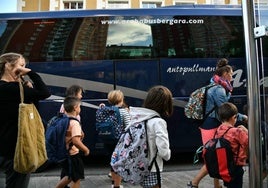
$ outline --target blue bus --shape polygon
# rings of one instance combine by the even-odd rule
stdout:
[[[39,109],[41,115],[45,122],[55,115],[59,111],[66,88],[73,84],[80,84],[85,90],[82,106],[81,115],[82,126],[86,136],[84,142],[91,150],[91,155],[105,155],[106,152],[101,141],[97,136],[95,128],[95,112],[101,102],[107,102],[107,94],[110,90],[121,89],[125,95],[127,104],[131,106],[141,106],[147,90],[154,85],[164,85],[172,91],[174,99],[174,113],[172,117],[167,119],[171,148],[173,153],[190,152],[195,151],[201,144],[199,128],[184,116],[184,106],[191,92],[196,89],[208,83],[213,74],[217,60],[223,57],[229,59],[230,64],[234,66],[234,73],[232,82],[234,89],[231,101],[237,105],[240,111],[247,102],[246,78],[246,66],[242,11],[241,6],[195,6],[164,7],[153,9],[83,10],[44,12],[29,12],[0,14],[0,53],[15,52],[23,54],[29,61],[29,67],[40,74],[51,90],[52,96],[48,99],[40,102]],[[258,39],[258,45],[264,55],[260,64],[266,65],[268,61],[268,42],[267,38]],[[266,15],[259,16],[257,20],[267,26],[268,16],[266,10]],[[268,87],[265,77],[263,77],[261,84],[263,88]],[[264,68],[259,71],[267,75],[268,70]]]

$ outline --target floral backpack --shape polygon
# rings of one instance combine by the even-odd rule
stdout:
[[[159,186],[160,184],[160,172],[156,160],[157,152],[152,162],[150,164],[148,157],[148,149],[147,134],[147,130],[146,126],[147,120],[146,121],[137,123],[129,126],[121,136],[119,140],[111,157],[111,165],[115,172],[122,177],[123,180],[132,184],[140,184],[143,180],[149,173],[154,162],[157,170]]]
[[[195,90],[196,91],[192,92],[190,96],[187,104],[185,105],[184,110],[186,117],[189,118],[197,120],[205,120],[205,118],[215,109],[213,108],[209,113],[205,114],[206,108],[206,100],[207,90],[212,87],[216,85],[215,83],[212,83],[210,84]]]

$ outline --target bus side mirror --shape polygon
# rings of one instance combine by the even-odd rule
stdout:
[[[263,26],[265,25],[254,28],[254,36],[255,38],[259,38],[264,36],[268,36],[268,26]]]

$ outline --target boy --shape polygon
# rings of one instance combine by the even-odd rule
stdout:
[[[234,154],[234,160],[236,163],[235,176],[234,178],[230,183],[224,182],[224,185],[228,188],[242,188],[243,186],[243,175],[244,173],[243,166],[246,165],[246,160],[248,156],[248,132],[247,128],[242,125],[235,127],[234,126],[237,120],[237,116],[238,112],[237,107],[233,104],[229,102],[226,102],[221,105],[218,109],[218,116],[222,123],[218,128],[215,134],[215,138],[217,138],[223,135],[224,133],[224,138],[226,139],[230,142],[232,150]],[[229,129],[227,132],[225,130]]]
[[[66,147],[69,151],[70,157],[69,155],[69,159],[64,161],[62,165],[62,174],[66,174],[66,176],[61,179],[56,186],[56,188],[62,188],[69,184],[70,182],[72,188],[76,188],[80,187],[80,180],[85,178],[84,177],[84,165],[81,157],[79,153],[80,150],[84,152],[85,156],[88,156],[90,151],[89,150],[82,142],[84,135],[79,121],[71,119],[69,127],[66,134]],[[79,98],[73,97],[66,97],[64,101],[64,104],[65,114],[70,117],[76,117],[80,114],[81,108],[80,110],[81,101]]]

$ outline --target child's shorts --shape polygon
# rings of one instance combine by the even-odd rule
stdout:
[[[73,182],[76,182],[77,180],[84,179],[84,165],[81,157],[80,154],[75,154],[77,155],[71,155],[69,159],[64,161],[62,165],[62,174],[64,174],[70,178]]]

